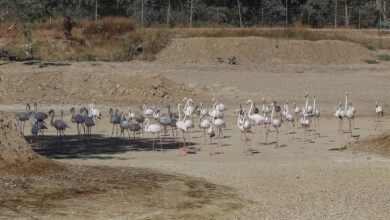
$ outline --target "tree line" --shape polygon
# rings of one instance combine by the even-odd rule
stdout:
[[[387,5],[390,5],[390,0],[56,0],[0,0],[0,21],[4,21],[45,22],[61,17],[65,17],[69,19],[99,19],[106,16],[123,16],[137,21],[144,26],[159,25],[163,24],[172,27],[203,27],[213,25],[246,27],[255,26],[291,26],[300,24],[316,28],[335,26],[336,27],[375,27],[379,21],[387,20]]]

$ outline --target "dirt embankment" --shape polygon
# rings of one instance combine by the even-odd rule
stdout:
[[[377,136],[374,136],[366,138],[361,141],[358,142],[351,145],[351,148],[355,150],[370,153],[372,153],[388,157],[390,157],[390,135],[389,133],[385,133]]]
[[[18,165],[30,162],[36,159],[41,159],[41,157],[36,154],[24,139],[22,135],[18,130],[14,122],[12,121],[2,113],[0,111],[0,168],[13,165]]]
[[[273,64],[350,64],[361,63],[368,59],[373,59],[373,54],[367,49],[358,44],[341,41],[331,40],[310,41],[302,40],[295,40],[273,39],[258,37],[246,37],[208,38],[199,37],[201,38],[177,38],[172,40],[170,44],[157,55],[157,60],[168,62],[207,62],[209,63],[216,62],[217,58],[221,58],[226,62],[229,57],[235,56],[240,63]]]
[[[150,103],[169,103],[174,101],[178,101],[188,96],[195,97],[201,100],[206,96],[201,90],[187,86],[187,85],[175,82],[159,75],[144,73],[139,74],[131,70],[126,70],[116,71],[114,66],[106,65],[100,65],[97,63],[69,63],[69,65],[59,66],[59,64],[42,68],[42,64],[26,65],[22,65],[15,63],[2,65],[0,72],[0,103],[5,104],[10,104],[32,102],[36,101],[41,104],[84,104],[89,103],[93,99],[99,103],[123,105]]]

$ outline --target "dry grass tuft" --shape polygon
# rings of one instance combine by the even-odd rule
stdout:
[[[137,23],[134,21],[130,20],[126,18],[111,17],[107,17],[102,19],[97,22],[82,22],[78,27],[83,29],[83,35],[87,37],[90,37],[99,38],[104,40],[113,38],[128,32],[131,32],[137,29]]]

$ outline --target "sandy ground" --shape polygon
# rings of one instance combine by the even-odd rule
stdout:
[[[331,118],[323,118],[319,127],[320,138],[313,132],[305,144],[302,139],[301,129],[293,129],[289,139],[282,128],[279,142],[281,148],[276,148],[274,143],[275,133],[271,133],[269,139],[272,144],[263,144],[264,140],[259,133],[254,136],[250,148],[255,152],[253,156],[244,156],[243,151],[243,145],[240,141],[240,134],[234,123],[234,118],[230,116],[224,136],[224,147],[216,147],[221,140],[214,140],[214,150],[216,154],[210,157],[209,152],[211,145],[203,143],[202,132],[196,131],[192,132],[193,147],[201,150],[186,156],[179,156],[180,152],[177,148],[177,143],[173,144],[168,139],[163,146],[167,148],[166,152],[150,152],[152,145],[149,134],[146,139],[134,140],[128,140],[120,147],[112,143],[110,148],[103,148],[96,144],[92,143],[90,148],[81,144],[73,144],[65,147],[65,153],[57,153],[55,145],[48,146],[42,149],[37,147],[38,152],[53,158],[73,164],[118,166],[131,167],[144,167],[161,171],[178,173],[202,178],[213,183],[224,185],[235,188],[240,198],[254,202],[246,205],[243,209],[224,215],[219,219],[386,219],[390,217],[388,198],[390,194],[389,188],[390,184],[390,161],[386,158],[365,153],[357,152],[349,148],[345,151],[331,150],[337,148],[342,148],[349,143],[376,133],[373,130],[374,118],[368,117],[359,117],[356,121],[356,127],[353,138],[348,141],[347,134],[337,134],[337,121]],[[112,132],[108,129],[100,133],[109,137]],[[386,122],[384,126],[387,130],[390,125]],[[98,126],[106,127],[103,123]]]
[[[116,71],[141,70],[150,73],[157,73],[180,82],[190,83],[217,97],[227,103],[229,107],[223,149],[214,145],[217,154],[209,158],[209,145],[203,146],[202,133],[196,128],[192,133],[193,147],[202,149],[195,154],[179,156],[178,144],[167,141],[164,145],[166,152],[151,152],[151,136],[136,141],[128,140],[124,143],[118,140],[110,141],[111,129],[106,116],[94,130],[95,138],[89,147],[80,142],[65,141],[61,144],[53,137],[49,138],[44,148],[35,145],[36,150],[42,154],[54,159],[73,164],[152,168],[157,171],[172,172],[201,178],[212,183],[228,186],[236,189],[240,198],[253,202],[234,212],[227,212],[219,219],[390,219],[390,190],[390,160],[383,157],[355,151],[349,148],[345,151],[331,150],[374,134],[373,128],[375,121],[373,110],[376,98],[380,103],[390,103],[390,98],[385,94],[390,81],[388,64],[374,65],[363,64],[332,66],[308,66],[298,65],[270,66],[242,65],[234,66],[214,64],[142,63],[134,62],[114,64]],[[251,148],[256,153],[252,156],[245,156],[236,123],[236,119],[232,112],[249,97],[259,101],[264,97],[270,100],[276,98],[281,101],[285,99],[296,100],[302,106],[305,92],[317,95],[322,116],[319,128],[320,138],[312,131],[308,142],[304,143],[301,134],[301,129],[296,128],[292,130],[295,134],[288,135],[281,129],[279,141],[280,148],[275,148],[275,144],[260,144],[264,141],[258,132],[253,138]],[[349,91],[358,111],[353,138],[348,139],[346,134],[337,134],[337,120],[331,117],[331,110],[343,97],[344,91]],[[22,110],[21,105],[11,106],[2,105],[0,109],[8,111]],[[53,104],[42,108],[67,109],[69,106]],[[383,126],[385,131],[390,128],[387,117]],[[63,152],[58,154],[58,145],[64,146]],[[110,106],[98,104],[98,108],[106,109]],[[271,132],[270,141],[274,141],[275,133]],[[72,130],[66,134],[75,135],[74,125]],[[117,106],[125,111],[128,106]],[[51,129],[48,134],[55,135],[55,131]],[[385,110],[389,106],[384,104]]]

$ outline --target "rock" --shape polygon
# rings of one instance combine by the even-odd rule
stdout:
[[[152,87],[153,89],[157,89],[163,87],[163,83],[161,79],[157,78],[154,79],[156,80],[152,82]]]

